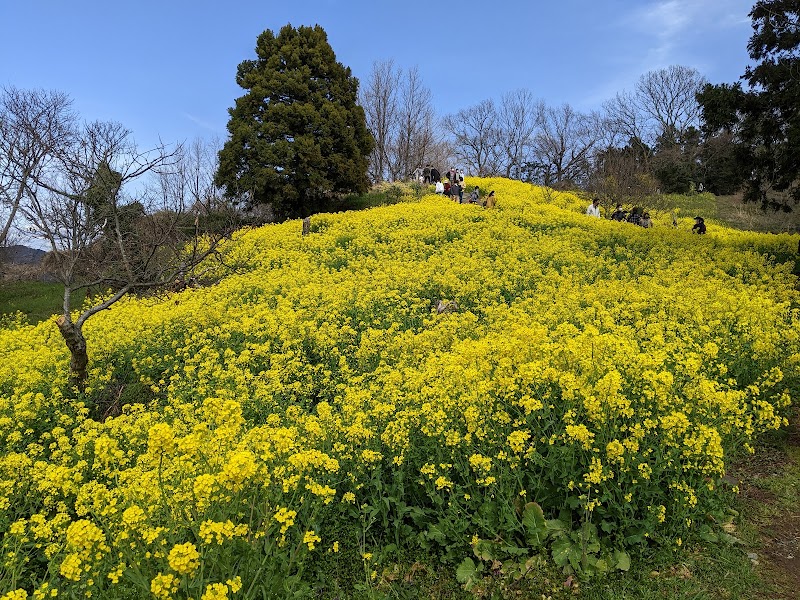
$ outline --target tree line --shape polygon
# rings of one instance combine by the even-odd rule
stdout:
[[[420,82],[416,69],[405,73],[391,61],[376,62],[360,96],[376,144],[370,158],[370,175],[373,181],[408,179],[420,165],[431,163],[440,168],[457,165],[476,176],[502,176],[559,188],[581,188],[614,198],[651,194],[659,189],[664,192],[685,192],[702,182],[709,191],[730,195],[742,184],[737,170],[726,167],[732,159],[731,135],[717,130],[704,135],[701,129],[701,105],[696,97],[708,83],[696,69],[677,65],[643,74],[632,90],[620,92],[597,111],[583,113],[567,103],[552,107],[526,89],[509,92],[496,101],[491,98],[438,119],[434,117],[430,92]]]
[[[595,111],[583,113],[567,103],[551,107],[526,88],[510,92],[498,99],[487,99],[451,114],[436,117],[430,91],[425,87],[416,69],[405,71],[391,60],[375,62],[359,97],[376,144],[369,158],[371,181],[407,179],[428,162],[443,170],[458,165],[472,175],[511,177],[551,187],[579,189],[620,201],[661,192],[685,193],[701,188],[722,196],[744,190],[746,200],[756,200],[769,207],[788,209],[800,199],[798,180],[800,152],[800,74],[798,18],[800,4],[795,0],[760,0],[750,12],[754,32],[747,47],[753,64],[745,68],[740,83],[711,85],[697,69],[676,65],[644,73],[630,90],[622,90]]]

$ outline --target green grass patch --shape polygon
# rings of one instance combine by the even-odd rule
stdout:
[[[402,201],[417,200],[426,194],[433,193],[433,186],[414,183],[394,182],[396,183],[385,183],[375,187],[366,194],[350,195],[343,198],[339,210],[359,210],[395,204]]]
[[[7,315],[21,312],[29,323],[35,324],[49,318],[62,310],[64,289],[63,284],[35,281],[19,281],[0,284],[0,315]],[[79,306],[83,301],[85,294],[84,290],[73,294],[72,304]]]
[[[645,560],[635,561],[628,573],[617,572],[582,580],[565,574],[546,557],[534,558],[528,561],[530,567],[521,569],[499,562],[478,581],[469,586],[469,592],[456,582],[457,576],[453,567],[438,564],[429,557],[420,556],[417,561],[408,560],[368,569],[354,585],[350,581],[342,588],[328,584],[321,587],[320,597],[328,599],[341,598],[342,589],[349,588],[354,599],[422,599],[463,600],[481,598],[546,598],[550,600],[567,600],[571,598],[590,600],[713,600],[730,599],[753,600],[764,597],[764,591],[775,589],[761,578],[742,547],[729,545],[710,545],[661,551]]]

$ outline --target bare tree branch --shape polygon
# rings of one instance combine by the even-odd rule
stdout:
[[[215,252],[218,244],[232,230],[234,213],[221,211],[222,203],[213,184],[213,149],[197,142],[187,150],[181,146],[170,148],[162,143],[150,150],[142,151],[136,145],[129,130],[115,122],[93,122],[74,129],[68,144],[40,150],[47,158],[26,181],[19,210],[52,248],[46,262],[64,286],[63,312],[56,323],[71,353],[70,366],[74,383],[82,389],[87,375],[88,356],[82,329],[85,321],[133,291],[173,287],[182,283],[202,261]],[[73,322],[72,300],[75,290],[101,285],[112,294],[97,304],[84,308]],[[146,175],[152,179],[150,186],[143,185]]]
[[[481,177],[489,176],[498,174],[499,168],[498,163],[499,143],[497,126],[498,116],[494,102],[490,100],[485,100],[476,105],[445,117],[442,122],[442,127],[451,135],[455,157],[464,164],[468,172]]]
[[[29,181],[45,167],[48,160],[58,148],[69,142],[73,133],[75,119],[70,100],[64,93],[40,90],[21,90],[10,86],[0,90],[0,205],[6,210],[0,229],[0,246],[5,245],[12,227],[15,222]]]

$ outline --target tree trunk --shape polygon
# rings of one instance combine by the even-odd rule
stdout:
[[[57,324],[60,332],[71,354],[70,367],[71,374],[70,379],[71,383],[76,386],[82,393],[85,389],[85,385],[87,377],[88,356],[86,346],[86,341],[80,327],[74,323],[69,319],[62,315],[57,320]]]

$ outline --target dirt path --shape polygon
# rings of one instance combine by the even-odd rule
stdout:
[[[800,600],[800,419],[796,414],[784,438],[774,445],[759,448],[756,455],[736,467],[731,474],[740,481],[744,510],[741,519],[755,529],[754,541],[747,551],[757,571],[768,586],[763,597],[775,600]]]

